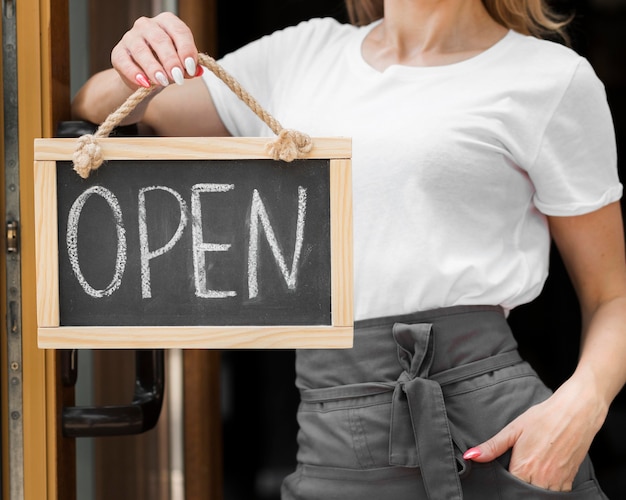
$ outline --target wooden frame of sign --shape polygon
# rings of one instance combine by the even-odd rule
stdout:
[[[352,347],[353,317],[351,143],[347,138],[314,138],[311,153],[291,163],[275,161],[266,154],[267,138],[108,138],[99,140],[106,162],[85,181],[70,169],[76,139],[36,139],[34,146],[38,344],[40,348],[344,348]],[[225,217],[218,239],[230,230],[245,234],[237,245],[207,243],[206,219],[216,220]],[[146,228],[158,225],[146,216],[146,196],[162,196],[152,207],[154,221],[165,219],[176,212],[176,220],[165,225],[169,234],[156,243]],[[78,261],[78,252],[87,262],[104,261],[107,286],[91,284],[83,263]],[[132,188],[137,211],[131,217],[124,213],[124,198],[105,183],[111,182],[122,191],[136,179],[145,186]],[[207,255],[219,262],[235,246],[244,248],[232,262],[244,261],[243,270],[225,272],[230,264],[207,264]],[[201,205],[236,192],[244,192],[243,207],[222,207]],[[171,276],[158,276],[156,263],[177,246],[182,250],[163,267],[173,270]],[[281,233],[274,222],[288,212],[293,212],[288,221],[289,242],[281,248]],[[167,185],[190,178],[191,190],[156,185],[161,167],[168,177]],[[97,202],[101,204],[93,214],[109,213],[107,218],[89,224],[89,216],[80,210]],[[274,187],[270,179],[278,172],[287,179],[298,170],[304,177]],[[279,291],[265,294],[269,299],[259,299],[264,274]],[[225,304],[236,301],[233,297],[243,297],[233,310],[225,306],[216,313],[201,304]],[[244,180],[259,167],[258,182],[266,187],[256,190]],[[311,267],[306,285],[299,286],[296,269]],[[161,291],[158,283],[170,295],[151,309],[147,306]],[[219,181],[198,181],[197,175],[204,176],[214,168]],[[254,256],[263,252],[273,263],[260,265]],[[319,249],[305,235],[313,234],[324,243]],[[182,252],[191,255],[192,264],[180,264]],[[176,302],[176,312],[168,317],[169,302]],[[316,189],[320,190],[322,201],[315,205]],[[236,182],[224,181],[229,175],[238,176]],[[217,282],[211,282],[207,274],[217,274]],[[133,241],[140,241],[132,258]],[[113,246],[112,256],[107,254],[106,246]],[[303,298],[293,299],[302,288]],[[315,214],[316,206],[327,215]],[[315,270],[317,258],[323,270]],[[185,291],[196,289],[188,299]],[[179,243],[187,233],[187,244]],[[244,221],[233,220],[237,213]],[[124,298],[115,303],[116,294]],[[213,313],[221,318],[213,322]],[[280,204],[272,209],[272,201]]]

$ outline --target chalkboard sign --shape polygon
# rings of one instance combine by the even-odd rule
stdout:
[[[161,348],[165,347],[250,348],[338,348],[352,346],[352,266],[350,141],[346,139],[314,139],[314,149],[304,158],[287,163],[270,159],[264,149],[268,139],[246,138],[111,138],[101,140],[106,163],[84,180],[73,171],[71,160],[76,141],[69,139],[39,139],[35,141],[35,179],[38,328],[40,348]]]

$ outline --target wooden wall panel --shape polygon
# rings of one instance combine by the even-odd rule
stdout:
[[[215,57],[218,49],[217,44],[217,0],[206,0],[202,1],[194,0],[179,0],[178,4],[179,14],[182,20],[186,22],[193,32],[196,45],[200,52],[204,52]]]

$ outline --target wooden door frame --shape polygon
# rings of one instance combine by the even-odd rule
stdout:
[[[22,0],[12,3],[15,9],[17,77],[19,190],[19,237],[21,285],[21,337],[22,350],[20,362],[14,365],[21,375],[22,389],[22,412],[14,415],[21,419],[23,432],[23,460],[22,488],[24,500],[57,499],[60,482],[58,473],[63,467],[58,454],[66,446],[57,434],[57,397],[63,394],[56,388],[56,352],[39,350],[37,346],[34,251],[33,170],[33,140],[37,137],[50,137],[53,133],[53,124],[69,115],[69,77],[67,11],[67,0]],[[19,480],[19,477],[9,477],[6,465],[3,471],[3,494],[10,500],[11,481]],[[3,375],[3,398],[5,406],[7,381]],[[8,373],[7,360],[3,359],[3,374]],[[4,346],[7,341],[6,327],[2,328]],[[3,438],[7,429],[6,422],[3,426]],[[3,447],[8,446],[7,439],[3,439]],[[6,448],[2,456],[8,456]]]
[[[62,437],[58,424],[60,407],[73,401],[73,391],[62,389],[58,382],[58,352],[38,350],[36,335],[34,249],[33,179],[32,175],[33,155],[33,140],[37,137],[53,137],[55,124],[70,117],[69,100],[69,29],[68,0],[23,0],[17,5],[18,39],[19,125],[20,166],[22,271],[22,306],[24,385],[24,500],[68,498],[75,498],[74,455],[74,442]],[[32,23],[33,12],[38,17],[39,23]],[[45,415],[45,426],[41,421],[40,415]],[[32,42],[39,40],[39,45]]]

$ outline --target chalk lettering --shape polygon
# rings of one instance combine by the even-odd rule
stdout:
[[[139,190],[138,197],[138,215],[140,248],[141,278],[142,298],[152,298],[151,285],[150,260],[164,254],[173,248],[175,244],[179,241],[188,222],[188,212],[187,205],[180,194],[171,188],[163,186],[149,186]],[[180,215],[179,224],[174,234],[167,244],[153,251],[149,250],[147,219],[145,197],[145,192],[159,190],[168,192],[174,196],[178,202],[180,209]]]
[[[126,252],[126,238],[121,207],[115,195],[105,187],[95,186],[83,192],[75,201],[69,213],[66,238],[70,264],[77,279],[86,293],[95,298],[110,296],[120,287],[127,259]],[[171,250],[181,239],[190,217],[187,204],[179,192],[166,186],[154,185],[138,189],[138,227],[142,299],[152,298],[151,275],[151,261]],[[78,224],[84,205],[92,194],[100,195],[110,206],[115,220],[117,236],[117,251],[114,277],[106,289],[98,290],[89,284],[81,271],[78,255]],[[296,228],[291,266],[287,266],[287,260],[279,242],[259,190],[253,189],[250,207],[249,234],[247,264],[248,297],[252,299],[259,295],[258,270],[261,233],[265,235],[274,261],[288,289],[294,291],[297,287],[299,265],[302,252],[307,208],[307,189],[299,185]],[[195,291],[196,297],[202,298],[219,299],[238,296],[236,290],[216,290],[208,288],[206,253],[211,252],[225,252],[231,249],[231,244],[204,242],[203,219],[201,197],[202,193],[225,193],[234,189],[234,184],[201,183],[191,186],[191,213],[192,249]],[[149,246],[149,219],[146,206],[147,192],[162,191],[174,196],[178,203],[180,216],[178,226],[166,244],[153,250]]]
[[[192,236],[195,292],[196,296],[202,298],[220,298],[233,297],[238,294],[234,291],[207,290],[206,265],[205,252],[219,252],[228,251],[232,245],[228,244],[204,243],[203,231],[202,214],[200,199],[200,193],[224,193],[234,189],[234,184],[225,184],[203,183],[192,186],[192,196],[191,200],[192,214]]]
[[[126,263],[126,239],[121,208],[115,195],[106,188],[99,186],[93,186],[82,193],[74,202],[69,212],[66,236],[66,241],[71,268],[84,291],[89,295],[95,298],[100,298],[111,295],[120,287]],[[114,275],[110,284],[104,289],[95,289],[86,280],[81,270],[78,258],[78,225],[82,209],[89,198],[94,194],[102,197],[108,204],[112,210],[116,226],[117,242],[117,249]]]
[[[282,252],[279,245],[263,202],[257,189],[253,190],[250,218],[250,230],[248,254],[248,292],[249,298],[255,298],[258,294],[258,258],[260,233],[259,232],[259,221],[261,225],[275,260],[289,289],[295,290],[297,283],[298,266],[302,248],[306,211],[306,189],[299,185],[298,192],[298,214],[296,226],[296,235],[291,270],[288,269]]]

